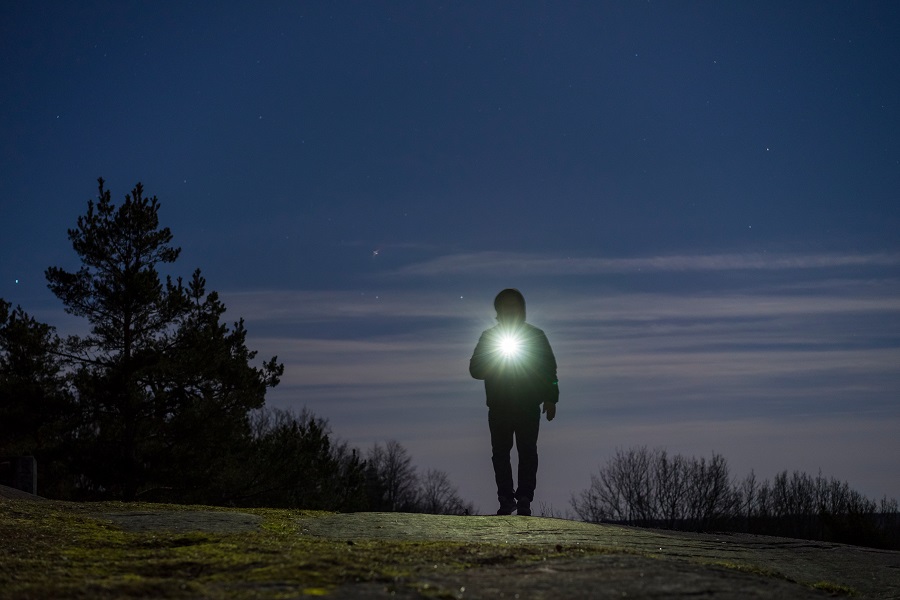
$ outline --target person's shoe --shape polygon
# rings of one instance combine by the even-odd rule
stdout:
[[[530,501],[526,499],[518,499],[516,509],[518,515],[523,516],[531,516],[532,514],[530,503]]]
[[[500,498],[500,507],[497,512],[497,515],[511,515],[513,511],[517,509],[517,505],[515,500],[510,498]]]

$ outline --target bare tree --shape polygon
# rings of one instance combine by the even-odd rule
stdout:
[[[649,525],[654,517],[655,491],[653,474],[651,468],[653,454],[645,447],[626,450],[617,449],[615,455],[609,459],[596,476],[591,475],[591,486],[578,497],[573,496],[571,501],[574,511],[583,519],[593,522],[610,520],[636,524]]]
[[[731,480],[727,463],[723,456],[713,453],[711,459],[671,457],[663,450],[648,451],[645,446],[626,451],[618,450],[591,478],[590,486],[571,497],[570,503],[578,517],[589,522],[611,521],[639,525],[659,525],[671,528],[691,527],[701,531],[716,528],[864,545],[900,550],[900,517],[897,500],[884,498],[878,504],[850,488],[848,483],[800,472],[780,472],[771,480],[758,481],[754,471],[739,483]]]
[[[637,449],[630,449],[625,455],[621,465],[623,468],[620,472],[620,479],[625,485],[625,499],[628,504],[631,522],[646,526],[650,525],[655,516],[654,511],[654,499],[656,492],[656,483],[653,477],[653,455],[645,445]]]
[[[654,475],[656,480],[655,515],[663,522],[663,526],[667,528],[675,528],[680,520],[684,519],[688,490],[688,478],[689,470],[687,461],[680,455],[676,455],[669,459],[666,452],[662,450],[657,452],[654,461],[655,466]]]
[[[418,497],[418,507],[421,512],[432,514],[438,514],[459,515],[470,514],[474,512],[474,508],[471,503],[467,503],[459,497],[456,489],[451,483],[448,476],[443,470],[429,469],[421,480]]]
[[[754,515],[754,508],[759,490],[755,473],[752,469],[750,473],[741,483],[738,491],[739,507],[740,514],[744,520],[745,527],[749,526],[750,520]]]
[[[576,515],[584,521],[594,523],[600,523],[606,521],[613,520],[613,512],[610,507],[603,492],[603,481],[597,476],[592,474],[589,487],[581,491],[576,497],[575,493],[571,496],[570,503]],[[617,499],[613,498],[611,504],[617,507],[619,503]]]
[[[674,528],[690,524],[697,528],[704,528],[733,514],[738,498],[731,485],[727,463],[721,455],[714,454],[708,463],[705,458],[688,460],[679,455],[670,458],[664,450],[639,447],[626,450],[618,450],[591,480],[591,486],[578,496],[573,496],[571,502],[574,510],[581,518],[593,522],[609,520],[644,526],[661,525]]]
[[[390,440],[383,446],[377,443],[370,449],[367,458],[368,468],[372,484],[378,491],[380,498],[376,499],[379,508],[393,512],[402,511],[413,511],[417,505],[418,478],[411,458],[405,448],[397,440]]]

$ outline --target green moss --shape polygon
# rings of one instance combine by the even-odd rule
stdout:
[[[760,576],[774,578],[796,583],[796,582],[780,572],[753,565],[728,561],[697,561],[704,564],[721,567],[727,569]]]
[[[851,597],[858,595],[857,591],[850,587],[826,581],[820,581],[811,585],[811,588],[827,592],[832,595],[843,595]]]
[[[0,500],[0,599],[63,598],[228,598],[247,599],[328,595],[341,585],[357,582],[378,582],[388,589],[414,589],[426,597],[448,597],[446,590],[427,586],[425,574],[445,574],[484,566],[514,564],[600,554],[631,554],[653,558],[664,557],[619,547],[613,548],[582,544],[566,546],[469,543],[444,541],[356,540],[352,542],[314,537],[303,533],[303,521],[331,513],[273,509],[239,509],[262,517],[259,530],[241,533],[184,532],[168,531],[128,532],[101,518],[111,512],[230,511],[226,508],[148,504],[35,502]],[[695,561],[755,575],[793,581],[783,574],[744,563],[721,561]],[[836,595],[855,596],[853,589],[826,581],[805,585]]]
[[[260,530],[236,534],[200,532],[127,532],[101,519],[100,514],[114,512],[206,510],[228,511],[222,508],[147,504],[36,502],[0,500],[0,594],[0,598],[116,598],[139,597],[184,598],[224,597],[239,598],[322,596],[344,583],[367,581],[403,587],[421,571],[456,571],[480,566],[579,556],[605,550],[586,548],[553,549],[539,546],[435,541],[339,541],[303,535],[301,521],[330,513],[272,509],[240,509],[262,517]]]
[[[796,581],[779,572],[759,567],[754,565],[740,564],[727,561],[715,561],[713,562],[703,562],[706,564],[723,567],[733,570],[756,575],[780,579],[794,583],[798,583],[814,589],[827,592],[833,595],[839,595],[854,596],[858,593],[852,588],[838,584],[824,581],[812,583]]]

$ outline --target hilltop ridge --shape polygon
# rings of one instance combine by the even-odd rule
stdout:
[[[709,598],[817,598],[840,595],[885,599],[900,597],[900,552],[745,534],[690,534],[537,517],[451,516],[398,513],[331,513],[270,509],[240,509],[136,503],[75,503],[0,499],[0,598],[77,597],[206,597],[265,598],[316,594],[339,598],[494,598],[500,595],[539,598],[669,597],[701,594]]]

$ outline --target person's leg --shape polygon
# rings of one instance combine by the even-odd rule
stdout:
[[[518,412],[515,425],[515,439],[518,456],[518,487],[515,494],[517,501],[517,513],[526,516],[531,515],[530,505],[533,500],[536,483],[536,475],[538,467],[537,441],[538,437],[540,420],[540,407],[527,407]]]
[[[497,514],[511,514],[515,507],[515,496],[510,458],[510,454],[513,444],[513,420],[507,412],[491,408],[489,412],[489,424],[491,437],[492,455],[492,460],[497,488],[498,499],[501,504]]]

